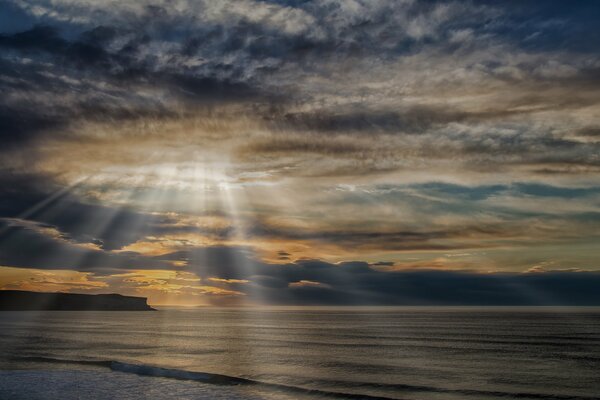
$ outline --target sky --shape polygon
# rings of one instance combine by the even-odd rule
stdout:
[[[128,294],[148,297],[150,304],[197,305],[600,304],[600,9],[598,1],[487,1],[339,0],[291,1],[1,0],[0,9],[0,289]]]

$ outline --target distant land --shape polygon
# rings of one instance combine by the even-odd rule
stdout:
[[[146,298],[142,297],[125,296],[118,294],[99,294],[95,295],[63,293],[48,293],[24,291],[12,290],[0,290],[0,311],[37,311],[48,310],[71,311],[85,311],[89,310],[106,311],[154,311],[155,309],[149,306]]]

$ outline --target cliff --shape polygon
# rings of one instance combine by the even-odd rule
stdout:
[[[95,295],[63,293],[46,293],[10,290],[0,290],[0,311],[55,310],[73,311],[86,310],[111,311],[150,311],[155,310],[147,304],[147,299],[142,297],[125,296],[117,294],[101,294]]]

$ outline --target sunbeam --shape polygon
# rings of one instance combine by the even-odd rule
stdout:
[[[147,399],[314,400],[323,398],[440,400],[487,399],[597,399],[599,388],[600,290],[600,2],[593,0],[570,2],[505,2],[454,0],[135,0],[1,0],[0,5],[0,400]]]

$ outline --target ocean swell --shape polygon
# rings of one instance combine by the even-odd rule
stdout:
[[[157,377],[199,382],[218,385],[253,385],[289,393],[295,393],[313,395],[317,395],[321,397],[351,399],[380,400],[401,400],[401,398],[395,398],[354,393],[350,393],[308,388],[300,386],[288,385],[218,374],[160,367],[151,365],[130,363],[112,360],[73,360],[36,356],[34,357],[18,357],[13,359],[21,361],[66,364],[74,364],[103,367],[119,372],[135,374],[142,376]],[[383,389],[407,392],[451,393],[466,396],[488,396],[509,399],[536,399],[559,400],[600,400],[600,397],[520,392],[491,391],[467,389],[450,389],[435,387],[404,384],[388,384],[361,382],[344,382],[346,386],[357,389]],[[341,384],[342,382],[322,381],[326,384]]]

